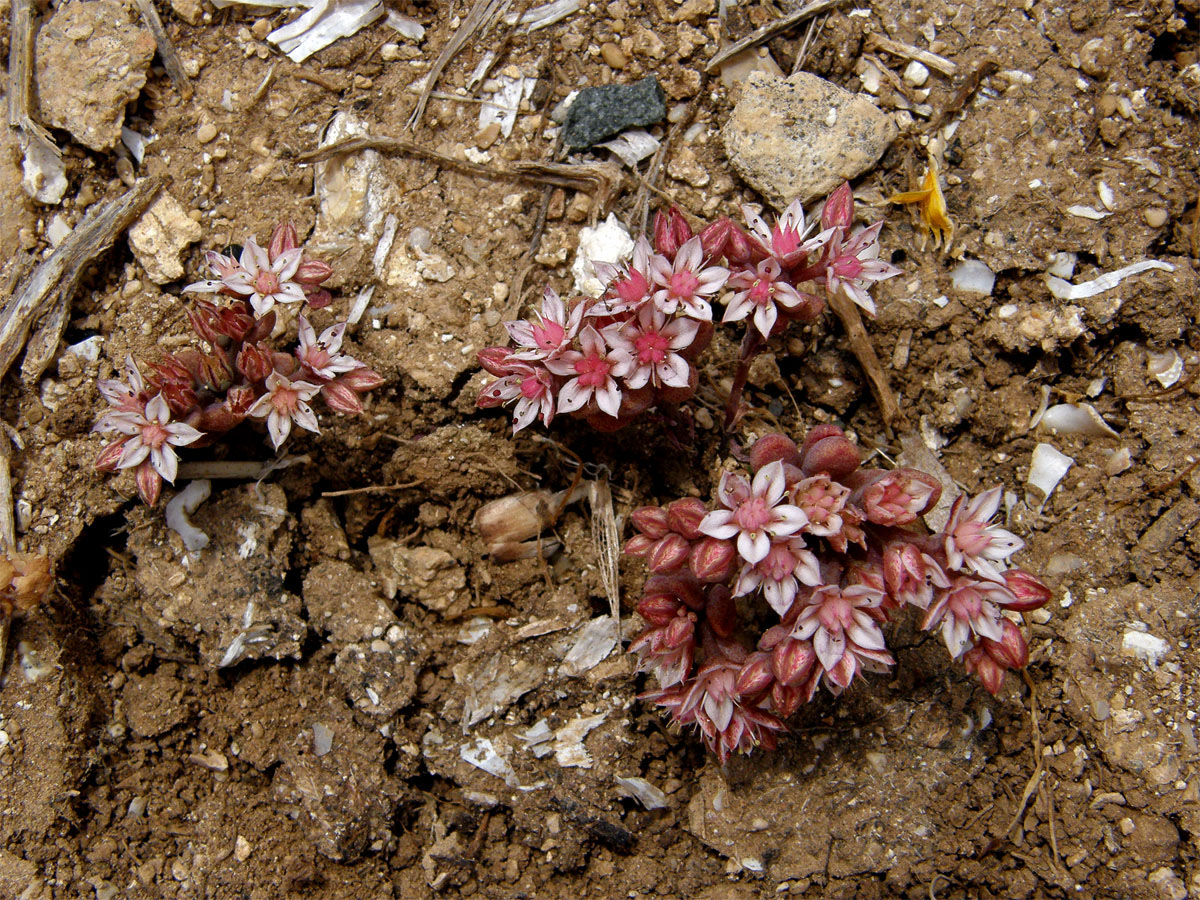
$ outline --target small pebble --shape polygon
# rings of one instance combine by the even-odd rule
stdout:
[[[369,77],[358,74],[356,74],[353,79],[354,87],[361,89],[369,89],[373,87],[373,80]]]
[[[218,131],[217,127],[211,123],[203,123],[197,130],[197,138],[200,143],[209,143],[217,137]]]
[[[1103,94],[1097,102],[1097,112],[1101,117],[1106,118],[1114,114],[1117,109],[1117,98],[1111,94]]]
[[[916,60],[911,60],[903,74],[904,81],[911,86],[918,88],[924,85],[928,79],[930,73],[928,68],[923,64]]]
[[[381,58],[385,61],[393,61],[399,58],[399,48],[397,44],[393,43],[386,43],[381,46],[380,52]]]
[[[272,29],[270,20],[264,18],[259,18],[251,27],[251,32],[256,39],[261,41],[265,39]]]
[[[129,187],[133,186],[135,179],[134,168],[132,162],[126,157],[122,156],[117,159],[116,166],[116,172],[122,183]]]
[[[1143,215],[1146,224],[1153,228],[1161,228],[1167,221],[1168,215],[1166,210],[1159,208],[1152,207],[1144,210]]]
[[[627,64],[627,59],[625,55],[616,44],[609,42],[603,44],[600,49],[602,57],[607,65],[616,70],[624,70]]]
[[[487,150],[494,144],[500,135],[501,131],[501,125],[497,122],[491,122],[477,133],[475,137],[475,143],[478,148],[482,150]]]

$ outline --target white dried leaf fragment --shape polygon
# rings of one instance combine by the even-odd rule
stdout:
[[[351,36],[386,14],[380,0],[320,0],[305,13],[294,21],[275,30],[268,35],[268,41],[279,47],[293,62],[301,63],[317,52],[340,38]]]
[[[664,792],[641,777],[624,777],[617,775],[614,779],[619,789],[619,793],[623,796],[635,799],[642,804],[644,808],[650,810],[666,808],[669,803]]]
[[[579,631],[575,643],[565,657],[560,667],[561,672],[568,676],[575,677],[589,671],[610,655],[617,645],[618,637],[618,622],[613,616],[602,616],[588,621]]]
[[[1049,444],[1039,443],[1033,451],[1028,483],[1041,494],[1042,501],[1039,509],[1043,507],[1051,494],[1074,463],[1074,459],[1060,452]]]
[[[606,720],[607,712],[593,716],[576,718],[555,733],[554,751],[556,760],[560,767],[572,767],[591,768],[593,763],[592,758],[584,746],[583,742],[587,735]]]
[[[1163,639],[1137,628],[1131,628],[1125,631],[1122,641],[1122,654],[1142,660],[1152,667],[1156,666],[1170,649],[1169,643]]]
[[[1175,265],[1155,260],[1145,260],[1102,275],[1090,281],[1074,285],[1055,275],[1045,274],[1044,280],[1051,294],[1059,299],[1068,300],[1086,299],[1110,290],[1129,277],[1153,269],[1171,272],[1175,270]]]

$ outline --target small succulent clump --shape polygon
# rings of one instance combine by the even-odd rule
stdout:
[[[647,627],[629,648],[640,657],[640,670],[654,674],[659,688],[643,696],[667,710],[676,725],[696,725],[705,743],[720,759],[761,746],[772,750],[785,721],[822,686],[837,696],[862,672],[886,672],[894,663],[882,626],[907,606],[920,610],[922,630],[939,631],[949,651],[995,695],[1008,672],[1028,664],[1028,646],[1019,625],[1020,615],[1048,603],[1050,591],[1037,577],[1007,564],[1024,542],[992,521],[1002,498],[998,486],[972,499],[957,497],[943,531],[931,534],[918,519],[937,504],[942,488],[934,477],[911,468],[864,469],[857,447],[834,425],[813,427],[800,447],[782,433],[763,436],[750,448],[750,476],[728,471],[721,476],[714,508],[693,497],[635,510],[630,517],[639,533],[625,544],[625,553],[644,558],[650,570],[638,608]]]
[[[347,323],[337,323],[318,334],[303,313],[298,316],[299,344],[290,352],[277,351],[269,341],[276,325],[275,305],[284,304],[317,309],[330,304],[330,293],[320,286],[333,272],[326,262],[305,258],[293,225],[280,223],[265,248],[248,238],[238,258],[209,251],[206,259],[215,278],[187,285],[184,293],[213,295],[211,300],[193,295],[187,313],[191,326],[209,349],[187,348],[145,365],[146,373],[131,356],[125,360],[125,380],[101,379],[97,385],[110,407],[97,421],[94,430],[111,437],[94,464],[101,472],[135,468],[138,493],[148,505],[156,504],[163,482],[173,483],[178,471],[177,447],[208,445],[249,418],[264,423],[274,447],[278,450],[295,426],[318,433],[318,418],[310,403],[319,395],[330,410],[352,416],[362,411],[361,395],[383,384],[382,377],[360,361],[340,352]]]
[[[900,274],[898,268],[879,259],[880,222],[855,230],[852,189],[845,183],[831,194],[809,222],[799,201],[792,203],[772,227],[747,206],[744,229],[725,216],[696,234],[676,208],[656,215],[653,242],[641,236],[627,266],[596,265],[597,273],[608,282],[602,297],[565,301],[547,287],[540,312],[527,319],[504,323],[515,346],[489,347],[477,354],[482,367],[497,378],[480,391],[476,404],[485,408],[513,404],[514,433],[539,420],[547,427],[560,413],[581,416],[596,429],[614,431],[651,408],[681,404],[695,394],[698,383],[697,359],[713,338],[715,316],[713,304],[723,297],[722,323],[746,322],[739,366],[726,415],[726,426],[733,424],[751,360],[791,321],[814,321],[826,305],[819,291],[842,293],[873,316],[875,309],[868,292],[872,283]]]
[[[49,560],[45,556],[29,553],[13,553],[5,555],[0,553],[0,625],[4,625],[10,620],[31,610],[42,602],[53,584]]]

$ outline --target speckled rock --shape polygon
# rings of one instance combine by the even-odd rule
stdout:
[[[573,148],[585,148],[632,127],[650,125],[662,120],[666,113],[664,90],[654,76],[648,76],[632,86],[616,84],[587,88],[579,92],[568,112],[563,134],[564,143]]]
[[[109,150],[119,141],[127,103],[138,97],[146,81],[146,73],[156,49],[153,37],[118,0],[89,0],[63,5],[41,29],[36,40],[36,84],[41,117],[47,124],[66,129],[82,144],[95,151]]]
[[[732,167],[773,206],[780,210],[798,196],[805,202],[824,196],[842,182],[862,174],[876,164],[898,132],[893,122],[864,95],[851,93],[817,76],[802,72],[785,79],[756,71],[751,74],[722,135]]]

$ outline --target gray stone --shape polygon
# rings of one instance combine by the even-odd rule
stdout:
[[[563,133],[564,142],[572,148],[585,148],[634,126],[647,126],[663,120],[666,113],[664,91],[654,76],[648,76],[633,85],[614,84],[587,88],[580,91],[568,111]]]
[[[784,79],[761,72],[752,72],[723,132],[726,150],[733,168],[773,206],[780,210],[798,196],[804,203],[825,196],[845,180],[852,179],[874,166],[897,135],[895,124],[864,95],[851,93],[817,76],[801,72]]]

